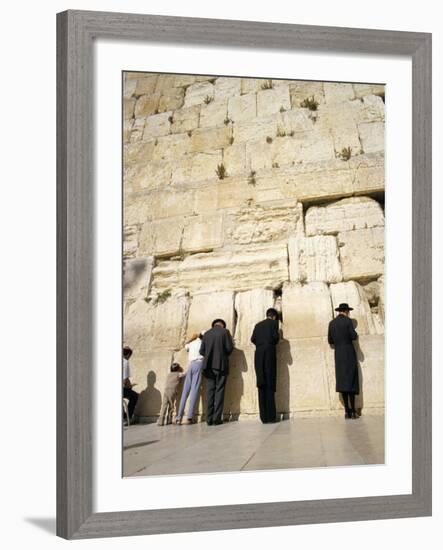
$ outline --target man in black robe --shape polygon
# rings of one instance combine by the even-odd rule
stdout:
[[[208,425],[216,425],[224,423],[222,419],[224,402],[224,394],[227,377],[229,373],[229,356],[233,350],[233,341],[230,333],[226,328],[226,323],[221,319],[215,319],[212,324],[212,328],[204,333],[200,349],[200,353],[203,357],[203,374],[207,380],[206,389],[206,420]]]
[[[355,408],[355,395],[359,393],[359,384],[357,360],[356,352],[353,343],[358,337],[349,314],[352,309],[347,303],[342,303],[334,310],[339,312],[336,318],[329,323],[328,336],[328,341],[330,345],[334,347],[336,384],[336,391],[341,393],[344,401],[346,419],[357,419],[358,417]]]
[[[266,319],[255,325],[251,338],[251,342],[256,346],[254,362],[257,382],[259,405],[260,418],[263,423],[272,423],[276,421],[276,407],[275,402],[276,380],[276,346],[279,340],[278,317],[278,312],[273,308],[269,308],[266,313]]]

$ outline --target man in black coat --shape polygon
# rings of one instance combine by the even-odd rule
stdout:
[[[279,340],[278,317],[278,312],[273,308],[269,308],[266,313],[266,319],[255,325],[251,338],[251,342],[256,346],[254,362],[257,382],[259,405],[260,418],[263,423],[272,423],[276,421],[276,407],[275,402],[276,380],[276,346]]]
[[[233,350],[233,343],[231,335],[226,328],[226,323],[221,319],[215,319],[212,324],[212,328],[204,333],[200,349],[200,353],[203,357],[203,375],[207,378],[206,391],[206,420],[208,425],[215,425],[222,424],[222,420],[224,401],[224,394],[227,377],[229,373],[229,356]]]
[[[353,323],[349,316],[350,311],[353,310],[347,303],[342,303],[334,310],[339,312],[339,315],[329,323],[328,336],[328,341],[330,345],[334,347],[336,384],[336,391],[341,393],[344,401],[346,419],[357,419],[358,417],[355,408],[355,395],[359,393],[359,385],[358,370],[356,352],[353,343],[358,337],[358,335],[354,328]]]

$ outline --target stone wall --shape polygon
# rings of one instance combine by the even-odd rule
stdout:
[[[384,87],[379,85],[349,84],[137,73],[124,73],[124,341],[134,349],[132,364],[134,380],[142,392],[136,413],[141,417],[154,417],[159,411],[164,380],[173,359],[187,366],[183,344],[192,332],[207,329],[214,317],[224,317],[237,345],[231,360],[232,369],[227,388],[225,412],[234,416],[258,414],[252,346],[249,341],[254,324],[263,318],[268,307],[275,306],[282,312],[282,340],[279,347],[277,402],[280,414],[333,414],[340,410],[334,376],[333,353],[326,341],[327,327],[339,302],[347,301],[353,306],[359,337],[358,351],[362,388],[359,405],[374,411],[384,407]]]

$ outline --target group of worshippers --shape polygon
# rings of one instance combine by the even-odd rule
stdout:
[[[229,373],[229,358],[234,348],[233,339],[223,319],[214,319],[210,329],[203,333],[193,334],[185,346],[188,356],[188,366],[186,374],[178,363],[172,363],[166,381],[158,423],[160,426],[172,423],[174,407],[180,381],[184,378],[183,389],[175,421],[176,425],[193,424],[203,375],[206,380],[205,418],[208,426],[223,424],[224,399],[226,383]],[[254,363],[258,396],[260,420],[265,424],[277,422],[275,398],[277,382],[277,345],[280,339],[279,315],[276,309],[270,307],[266,313],[266,318],[255,325],[250,340],[255,346]],[[354,309],[344,302],[334,309],[339,313],[328,325],[328,342],[334,348],[336,385],[336,391],[342,395],[346,419],[357,419],[358,415],[355,406],[355,397],[359,392],[359,383],[357,357],[353,342],[358,338],[349,312]],[[133,412],[139,395],[132,389],[128,360],[132,353],[129,347],[123,349],[123,396],[129,400],[129,417]],[[185,415],[185,409],[188,401],[188,406]]]

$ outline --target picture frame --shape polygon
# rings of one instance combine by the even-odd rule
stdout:
[[[57,535],[69,539],[201,531],[424,516],[431,515],[431,426],[431,189],[431,34],[425,33],[296,25],[287,24],[69,10],[57,16]],[[92,179],[94,162],[93,147],[93,45],[96,38],[218,45],[226,43],[238,47],[315,51],[408,56],[412,62],[413,122],[412,165],[412,282],[412,493],[400,495],[285,502],[93,513],[93,458],[91,366],[93,362],[94,193]]]

